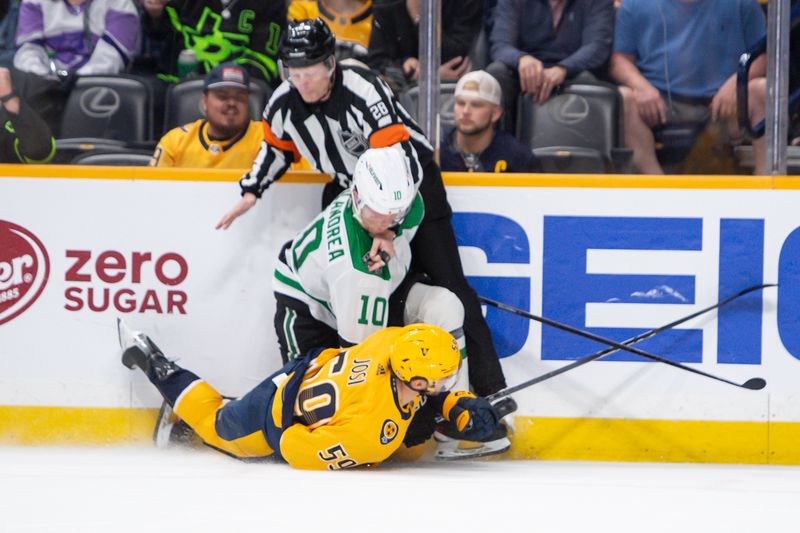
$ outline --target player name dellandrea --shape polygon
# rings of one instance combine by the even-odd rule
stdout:
[[[347,202],[340,195],[334,202],[327,223],[326,232],[328,256],[329,263],[345,255],[341,234],[342,228],[342,216],[343,208]]]

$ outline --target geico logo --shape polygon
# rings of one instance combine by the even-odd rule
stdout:
[[[66,258],[72,261],[65,274],[65,281],[75,283],[101,283],[117,285],[125,282],[133,285],[150,284],[157,282],[163,285],[173,287],[182,283],[188,275],[188,263],[181,255],[173,252],[166,252],[154,260],[151,252],[131,252],[129,256],[117,251],[105,251],[97,255],[94,259],[91,251],[83,250],[66,250]],[[166,290],[149,288],[78,286],[70,286],[65,291],[66,302],[64,308],[70,311],[79,311],[85,309],[95,312],[102,312],[112,308],[121,313],[143,313],[150,312],[158,314],[186,314],[186,306],[188,299],[186,292],[172,289]]]
[[[731,296],[746,287],[767,282],[780,283],[776,290],[753,292],[734,305],[718,311],[715,320],[692,322],[646,341],[644,349],[681,363],[709,363],[758,366],[767,352],[762,341],[775,326],[780,341],[787,352],[800,361],[800,233],[793,218],[786,219],[784,232],[767,230],[769,218],[577,216],[543,215],[541,227],[524,225],[511,218],[491,213],[455,212],[452,219],[459,246],[483,250],[487,271],[467,279],[479,294],[609,338],[628,339],[677,318],[669,313],[684,306],[699,306]],[[486,316],[499,357],[508,357],[521,352],[529,342],[538,342],[541,360],[572,360],[597,348],[592,342],[548,326],[532,334],[530,319],[489,307]],[[637,355],[619,353],[603,358],[607,361],[641,362]],[[780,227],[784,220],[776,216],[773,227]]]
[[[33,270],[35,264],[33,258],[29,253],[13,258],[9,261],[0,261],[0,292],[24,283],[30,283],[33,277],[29,271]]]
[[[69,282],[94,282],[93,274],[102,282],[113,284],[122,282],[130,273],[130,282],[136,284],[142,283],[142,277],[144,266],[150,264],[149,268],[161,284],[173,286],[182,283],[188,274],[188,265],[185,259],[179,254],[172,252],[165,253],[153,262],[151,252],[132,252],[129,262],[121,252],[115,251],[105,251],[99,254],[94,262],[94,268],[87,266],[92,258],[92,252],[84,250],[66,250],[66,258],[74,260],[65,275],[65,280]],[[177,272],[174,271],[177,266]]]

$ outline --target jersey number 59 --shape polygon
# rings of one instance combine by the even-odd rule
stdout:
[[[347,453],[343,446],[339,443],[331,447],[324,451],[319,451],[318,456],[324,461],[328,462],[327,468],[330,470],[335,470],[352,467],[357,465],[356,461],[348,457]]]

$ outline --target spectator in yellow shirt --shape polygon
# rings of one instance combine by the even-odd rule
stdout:
[[[232,63],[223,63],[213,68],[205,77],[201,105],[207,117],[172,130],[162,137],[150,162],[150,166],[171,167],[217,168],[241,169],[250,167],[259,151],[263,137],[263,128],[260,122],[250,120],[248,106],[249,90],[249,75],[247,69]]]
[[[323,18],[333,32],[336,38],[336,59],[341,60],[351,58],[359,59],[366,56],[369,43],[373,17],[372,12],[372,0],[292,0],[288,10],[288,20],[299,20]]]

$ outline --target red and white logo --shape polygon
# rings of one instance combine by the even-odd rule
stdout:
[[[41,241],[27,229],[7,221],[0,220],[0,324],[10,321],[30,307],[43,291],[49,276],[50,267],[47,253]]]

